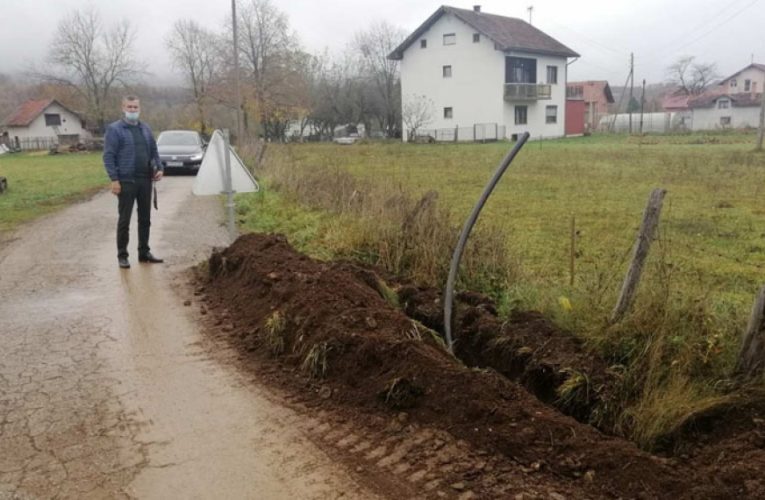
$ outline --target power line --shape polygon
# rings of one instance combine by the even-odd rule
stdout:
[[[612,68],[607,68],[598,64],[592,62],[584,58],[582,58],[577,61],[579,65],[580,64],[587,65],[598,69],[605,72],[610,76],[618,75],[621,76],[620,72],[616,71]]]
[[[717,29],[726,24],[752,6],[760,0],[753,0],[742,8],[724,20],[720,23],[708,30],[697,37],[674,49],[675,51],[679,51],[688,46],[705,37]]]
[[[602,49],[613,53],[619,55],[624,55],[628,52],[625,50],[617,50],[613,48],[603,44],[580,33],[566,26],[557,23],[553,21],[548,21],[553,25],[564,30],[568,31],[578,37],[584,41]]]
[[[681,36],[676,38],[671,41],[666,43],[662,43],[662,47],[653,49],[650,53],[651,56],[655,54],[658,50],[664,50],[668,46],[673,45],[678,42],[682,42],[687,36],[697,31],[716,19],[735,4],[742,0],[733,0],[706,20],[696,25]]]

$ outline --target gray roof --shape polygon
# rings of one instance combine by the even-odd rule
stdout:
[[[761,104],[762,93],[743,93],[717,94],[712,93],[708,94],[703,94],[693,99],[689,99],[688,104],[689,108],[710,108],[714,106],[717,100],[721,98],[726,98],[730,99],[733,107],[759,107]]]
[[[547,55],[566,57],[580,57],[577,53],[530,24],[520,19],[507,17],[446,6],[442,6],[432,15],[389,55],[389,59],[402,59],[404,51],[437,21],[443,14],[452,14],[494,42],[500,50],[507,51],[514,50],[532,52]]]

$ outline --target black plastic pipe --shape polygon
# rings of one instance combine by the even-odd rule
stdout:
[[[453,353],[452,322],[452,311],[454,287],[459,266],[466,243],[472,229],[484,205],[502,176],[520,150],[529,138],[530,134],[525,132],[510,151],[503,159],[492,178],[486,186],[480,198],[472,211],[463,228],[452,258],[444,298],[444,325],[447,347],[450,353]]]

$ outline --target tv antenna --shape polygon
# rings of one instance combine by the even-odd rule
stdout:
[[[532,17],[533,9],[534,9],[533,5],[528,7],[527,6],[527,10],[529,14],[529,24],[532,24]]]

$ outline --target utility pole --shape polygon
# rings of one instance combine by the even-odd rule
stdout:
[[[642,137],[643,131],[643,115],[644,111],[645,95],[645,89],[646,81],[647,80],[643,79],[642,84],[641,104],[640,113],[640,130],[639,132]]]
[[[765,88],[762,89],[761,102],[760,116],[759,125],[759,131],[756,149],[756,151],[763,151],[763,141],[765,134]]]
[[[527,7],[527,8],[529,15],[529,24],[532,24],[532,14],[534,7],[532,6]]]
[[[632,134],[632,116],[631,103],[633,98],[634,80],[634,53],[630,53],[630,95],[628,103],[629,132],[629,134]]]
[[[233,44],[234,74],[235,73],[236,124],[236,138],[238,144],[241,139],[241,98],[238,53],[238,38],[237,25],[236,4],[236,0],[231,0],[232,18]]]

